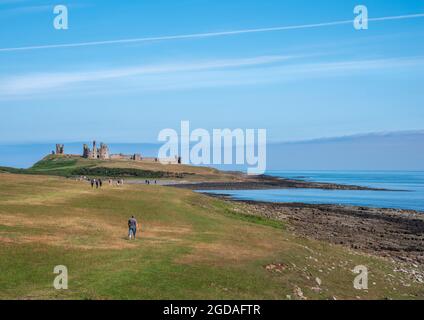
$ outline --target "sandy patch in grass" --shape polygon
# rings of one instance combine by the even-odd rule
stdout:
[[[93,224],[95,225],[95,229],[109,232],[117,228],[116,226],[101,219],[86,215],[84,209],[78,210],[73,209],[72,214],[64,217],[60,211],[55,215],[37,215],[15,214],[11,215],[6,213],[0,212],[0,225],[11,227],[45,228],[53,229],[60,229],[64,231],[75,233],[75,232],[86,231],[93,228]]]
[[[145,224],[147,225],[142,225],[141,230],[141,234],[138,236],[141,236],[142,240],[146,240],[150,242],[180,242],[184,241],[184,237],[192,232],[192,228],[185,226],[176,226],[174,227],[161,225],[157,225]]]
[[[65,217],[58,214],[57,216],[33,216],[29,217],[23,214],[17,214],[15,215],[0,213],[0,226],[5,226],[12,230],[0,231],[0,243],[16,243],[20,244],[37,243],[69,248],[84,249],[118,249],[132,248],[142,245],[144,241],[159,243],[175,242],[182,241],[184,236],[190,233],[191,229],[185,226],[181,227],[176,227],[164,225],[155,225],[147,224],[142,226],[138,233],[139,241],[128,241],[126,222],[122,221],[116,223],[96,217],[83,216],[84,210],[80,213],[74,213]]]
[[[50,191],[49,188],[39,189],[37,194],[28,194],[24,192],[18,197],[13,197],[9,199],[1,200],[0,203],[4,205],[36,205],[51,206],[59,204],[63,204],[72,199],[80,196],[93,194],[89,189],[85,190],[82,184],[80,189],[76,189],[75,186],[71,186],[65,187],[61,190],[57,192],[57,188],[53,188]]]
[[[0,237],[0,243],[5,244],[9,244],[14,243],[14,240],[13,239],[1,236]]]
[[[84,195],[94,194],[88,187],[87,182],[76,181],[63,178],[44,176],[0,174],[0,204],[5,205],[37,205],[50,206],[56,204],[62,204],[71,199]]]
[[[270,243],[257,243],[248,247],[243,245],[242,240],[240,240],[240,244],[236,244],[229,242],[205,243],[199,243],[192,246],[193,251],[189,254],[181,258],[179,258],[177,262],[182,263],[211,263],[221,265],[232,263],[236,263],[267,258],[271,254],[277,249]]]

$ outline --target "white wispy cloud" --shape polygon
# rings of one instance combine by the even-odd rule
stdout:
[[[19,3],[28,2],[28,0],[0,0],[0,5],[16,4]]]
[[[353,134],[349,135],[337,136],[332,136],[309,139],[282,141],[270,143],[270,145],[274,145],[307,144],[330,143],[337,142],[345,142],[361,140],[369,140],[381,138],[398,138],[413,137],[420,138],[424,136],[424,129],[418,129],[414,130],[392,131],[369,132]]]
[[[13,18],[17,15],[30,14],[48,12],[53,13],[53,9],[58,4],[50,3],[52,4],[47,3],[45,4],[33,5],[29,3],[25,0],[3,1],[0,0],[0,15],[2,18],[7,17]],[[65,5],[69,8],[77,9],[90,7],[90,4],[86,3],[73,3]],[[2,8],[1,5],[6,5],[8,4],[16,4],[19,6]]]
[[[248,29],[228,31],[216,32],[201,33],[177,35],[149,37],[125,39],[98,41],[61,44],[34,45],[32,46],[12,47],[6,47],[0,48],[0,52],[9,52],[35,50],[63,48],[70,48],[94,46],[106,45],[123,44],[137,43],[157,41],[162,41],[190,39],[197,39],[217,37],[240,35],[245,34],[284,31],[304,29],[318,28],[342,25],[352,24],[354,20],[342,20],[336,21],[319,23],[298,25],[263,28]],[[424,12],[415,14],[369,18],[369,22],[377,22],[395,20],[402,20],[409,19],[424,18]]]
[[[4,9],[0,10],[0,14],[3,15],[15,14],[34,13],[39,12],[52,11],[53,7],[54,6],[48,5],[39,5],[35,6],[25,6],[7,9]]]
[[[10,77],[0,78],[0,99],[23,99],[27,97],[42,96],[47,96],[65,92],[83,94],[108,94],[120,91],[130,92],[151,91],[160,91],[243,85],[250,85],[313,78],[319,78],[333,76],[346,76],[356,72],[391,71],[401,68],[410,68],[424,67],[424,57],[340,61],[332,62],[311,62],[297,61],[296,58],[303,58],[303,56],[258,56],[260,57],[195,62],[187,63],[137,66],[115,68],[93,71],[79,71],[56,73],[28,74]]]
[[[234,59],[229,59],[205,61],[194,63],[167,64],[157,65],[136,66],[117,68],[86,72],[87,71],[60,73],[40,73],[15,76],[4,78],[0,78],[0,96],[12,95],[27,94],[84,83],[126,78],[138,76],[145,76],[161,74],[170,74],[210,70],[255,66],[275,63],[294,58],[291,56],[259,56],[261,57]]]

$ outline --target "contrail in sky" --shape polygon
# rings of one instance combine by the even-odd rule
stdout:
[[[8,52],[34,50],[64,48],[86,47],[91,46],[107,45],[120,44],[135,43],[159,41],[177,40],[186,39],[196,39],[217,37],[224,36],[238,35],[254,33],[274,32],[281,31],[294,30],[325,27],[341,25],[353,24],[353,20],[343,20],[339,21],[327,22],[322,23],[310,24],[287,26],[264,28],[238,30],[218,32],[200,33],[194,34],[176,35],[138,38],[111,40],[86,42],[62,44],[41,45],[4,48],[0,48],[0,52]],[[372,22],[409,19],[420,18],[424,18],[424,13],[415,14],[383,17],[375,18],[369,18],[368,21]]]

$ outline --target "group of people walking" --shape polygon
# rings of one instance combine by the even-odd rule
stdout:
[[[95,185],[98,190],[99,186],[101,188],[103,184],[102,180],[100,179],[92,179],[90,180],[91,184],[91,186],[93,189]]]
[[[98,188],[102,188],[103,184],[103,183],[102,179],[98,178],[94,178],[89,180],[92,188],[96,187],[98,190]],[[124,184],[124,180],[122,179],[118,179],[120,180],[116,180],[116,184],[117,186],[121,186]],[[112,186],[113,186],[115,181],[111,179],[109,179],[109,185]],[[80,179],[81,181],[81,178]]]
[[[116,181],[116,185],[119,186],[123,185],[124,184],[124,180],[123,179],[119,179]],[[114,180],[110,179],[109,180],[109,185],[113,186],[114,184]]]
[[[88,177],[82,176],[77,179],[77,180],[82,181],[90,181],[91,186],[92,188],[96,187],[98,190],[98,188],[102,188],[103,184],[103,182],[101,178],[95,178],[89,179]],[[116,181],[112,179],[109,179],[108,182],[110,186],[117,185],[115,186],[120,186],[124,185],[124,180],[122,179],[117,179]],[[149,180],[145,180],[144,183],[147,185],[154,184],[156,185],[157,184],[157,180],[152,180],[154,181]]]

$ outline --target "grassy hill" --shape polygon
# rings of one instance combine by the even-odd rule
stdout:
[[[233,174],[223,172],[207,167],[200,167],[185,165],[165,165],[151,161],[112,160],[93,160],[71,155],[48,155],[28,169],[19,169],[0,167],[0,172],[5,172],[19,174],[24,174],[51,175],[68,177],[81,176],[92,176],[118,178],[171,179],[179,179],[205,181],[235,180],[241,178]]]
[[[299,298],[300,289],[308,299],[405,298],[424,298],[423,287],[413,283],[403,273],[393,276],[395,267],[390,261],[357,253],[344,248],[317,241],[308,240],[294,235],[290,227],[277,222],[243,215],[237,205],[184,190],[152,185],[105,186],[102,190],[92,189],[87,183],[53,176],[0,173],[0,298],[28,299],[276,299]],[[43,162],[32,169],[44,172],[69,169],[85,165],[83,161],[72,159]],[[368,291],[358,291],[353,288],[353,268],[358,265],[367,265],[370,271],[370,287]],[[52,285],[54,279],[53,268],[57,265],[66,265],[69,271],[69,290],[56,291]],[[134,214],[142,224],[141,238],[131,242],[126,239],[128,217]]]

